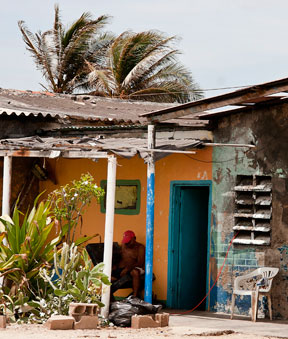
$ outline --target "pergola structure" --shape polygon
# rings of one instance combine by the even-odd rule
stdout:
[[[161,140],[158,147],[155,146],[155,132],[154,125],[148,125],[148,140],[131,138],[113,140],[115,139],[99,140],[96,138],[58,138],[52,137],[42,138],[35,136],[26,138],[6,139],[0,140],[0,156],[4,157],[3,176],[2,211],[2,215],[10,215],[10,209],[11,184],[12,172],[12,161],[13,157],[56,158],[60,157],[71,159],[107,159],[108,164],[107,169],[107,181],[106,204],[104,250],[103,263],[104,261],[104,273],[111,279],[114,223],[114,214],[117,160],[115,154],[126,157],[132,157],[138,153],[144,160],[147,164],[147,197],[146,220],[146,249],[145,272],[145,300],[152,303],[153,247],[154,221],[154,192],[155,154],[164,156],[170,153],[180,153],[195,154],[195,151],[191,151],[184,150],[202,146],[204,143],[198,140],[191,139],[171,141],[171,140]],[[102,316],[107,317],[109,313],[110,291],[110,286],[103,290],[102,301],[105,305],[102,310]]]
[[[95,159],[106,158],[108,162],[107,175],[106,209],[105,222],[105,232],[103,260],[105,264],[104,269],[104,273],[108,276],[110,281],[111,276],[112,262],[113,237],[114,225],[115,186],[116,184],[116,171],[117,161],[115,155],[110,155],[106,152],[91,152],[88,158]],[[12,157],[34,157],[41,158],[46,157],[55,158],[57,155],[58,151],[27,151],[20,150],[12,152],[11,151],[1,152],[4,156],[3,177],[2,209],[2,215],[10,215],[10,209],[11,183],[12,173]],[[109,311],[110,289],[109,287],[102,295],[102,301],[105,305],[103,310],[103,314],[106,318]],[[74,152],[66,151],[61,157],[72,159],[79,158],[87,158],[86,152]]]

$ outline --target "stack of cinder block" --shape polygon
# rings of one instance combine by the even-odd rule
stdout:
[[[147,328],[164,327],[169,325],[169,314],[167,313],[157,313],[159,314],[141,315],[136,315],[132,316],[131,321],[131,327],[137,329],[143,328]]]
[[[65,329],[96,329],[98,326],[98,317],[97,313],[98,309],[98,304],[78,303],[70,303],[69,308],[69,316],[52,316],[45,324],[46,327],[52,330],[60,329],[64,330]]]
[[[4,315],[0,315],[0,328],[6,328],[6,316]]]
[[[69,315],[73,317],[75,320],[74,328],[77,329],[96,329],[98,326],[98,317],[97,313],[98,309],[98,305],[97,304],[77,303],[70,303],[69,308]]]

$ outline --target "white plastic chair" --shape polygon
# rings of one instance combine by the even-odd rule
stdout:
[[[231,320],[233,317],[235,303],[235,299],[236,295],[247,295],[251,296],[251,315],[252,321],[257,321],[258,303],[258,297],[266,296],[268,300],[268,305],[270,320],[272,320],[272,313],[271,290],[273,278],[278,274],[279,268],[266,267],[262,267],[255,270],[247,274],[240,276],[236,277],[234,281],[234,285],[232,297],[231,314]],[[253,286],[246,288],[241,288],[241,284],[250,281],[254,282]]]

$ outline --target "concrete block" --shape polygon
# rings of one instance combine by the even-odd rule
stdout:
[[[156,314],[155,315],[155,319],[158,323],[159,321],[160,326],[163,327],[169,326],[169,313],[158,313]]]
[[[154,315],[135,315],[131,317],[131,328],[137,329],[144,328],[151,328],[160,327],[160,323],[154,320]]]
[[[58,315],[56,316],[54,316],[50,317],[44,325],[46,327],[51,330],[69,330],[73,329],[75,320],[72,316],[68,316]]]
[[[98,316],[90,316],[82,315],[84,316],[79,316],[79,318],[74,316],[74,317],[76,321],[74,325],[74,329],[97,329],[98,327]],[[79,319],[76,319],[77,318]]]
[[[79,315],[85,315],[96,316],[98,311],[98,306],[97,304],[81,303],[70,303],[69,308],[69,314],[70,316]]]
[[[0,328],[6,328],[6,316],[4,315],[0,315]]]

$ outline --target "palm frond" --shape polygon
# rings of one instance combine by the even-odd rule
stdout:
[[[116,38],[112,44],[109,53],[108,51],[108,56],[110,59],[110,66],[111,70],[114,75],[116,81],[119,85],[121,82],[122,73],[121,66],[121,62],[122,58],[121,56],[123,53],[123,49],[124,47],[122,42],[129,38],[130,31],[126,31],[121,34]]]
[[[175,56],[178,52],[175,50],[171,50],[164,54],[160,53],[156,51],[148,56],[139,63],[127,76],[122,85],[126,88],[128,86],[135,88],[139,84],[143,83],[147,77],[152,75],[164,66],[171,63],[175,61]]]
[[[37,42],[32,32],[30,32],[26,26],[24,21],[18,21],[18,25],[22,34],[22,36],[23,40],[26,45],[26,49],[30,52],[31,52],[34,59],[35,59],[36,65],[42,65],[43,63],[42,55],[41,54],[36,46]]]
[[[149,78],[146,79],[141,85],[142,89],[150,88],[156,86],[168,88],[172,92],[179,92],[179,95],[176,95],[181,99],[177,99],[178,102],[182,102],[198,100],[203,98],[203,92],[193,78],[191,72],[187,71],[187,70],[183,65],[173,64],[163,68]]]
[[[62,24],[60,20],[59,10],[59,6],[57,5],[55,5],[55,14],[54,18],[53,35],[53,40],[56,56],[57,54],[58,60],[60,57],[62,48],[61,43],[62,38],[61,40],[62,30],[63,32]]]
[[[115,95],[122,98],[167,102],[185,102],[191,100],[199,99],[202,95],[198,85],[194,81],[191,73],[178,61],[177,56],[180,52],[178,50],[171,47],[171,43],[177,38],[173,37],[166,37],[165,35],[155,31],[151,31],[136,33],[126,31],[115,39],[108,50],[106,61],[104,57],[105,66],[98,68],[102,72],[96,73],[97,67],[94,66],[93,75],[90,76],[90,85],[98,95],[108,95],[107,87],[100,86],[104,72],[107,80],[109,74],[109,84],[106,80],[105,86],[113,86],[113,91],[110,93],[111,97]]]
[[[106,15],[102,15],[94,21],[90,13],[84,13],[71,25],[65,30],[60,19],[59,9],[58,5],[55,5],[54,22],[52,29],[45,32],[33,35],[27,28],[22,20],[18,24],[27,49],[32,55],[35,61],[36,66],[42,73],[48,83],[51,90],[55,92],[61,92],[72,93],[75,88],[81,84],[87,75],[87,71],[85,63],[85,58],[88,54],[93,40],[97,41],[97,35],[107,22],[109,17]],[[99,60],[103,59],[104,51],[101,56],[99,51]],[[102,47],[104,50],[104,41]],[[106,41],[106,50],[108,45]]]
[[[45,33],[43,34],[40,32],[33,35],[28,29],[23,21],[18,21],[18,25],[22,34],[22,37],[26,45],[26,49],[31,53],[35,61],[36,67],[41,70],[44,76],[51,84],[53,89],[55,86],[53,75],[51,69],[51,59],[48,53],[48,48],[46,48],[45,39]]]
[[[164,35],[155,31],[148,31],[135,34],[130,33],[130,38],[123,51],[121,55],[121,61],[120,66],[123,70],[120,81],[123,84],[125,80],[134,69],[140,67],[144,64],[144,68],[148,69],[150,65],[145,65],[145,64],[149,58],[152,59],[172,49],[170,47],[168,43],[175,38],[174,37],[164,38]]]
[[[64,49],[62,58],[60,61],[60,65],[59,74],[66,74],[66,82],[70,81],[75,77],[79,70],[84,68],[85,62],[85,58],[90,48],[91,40],[98,28],[103,24],[98,21],[105,21],[108,17],[103,16],[96,19],[98,20],[87,22],[84,24],[79,22],[79,24],[73,34],[68,44]],[[65,43],[62,44],[65,46]]]
[[[108,69],[98,69],[94,67],[95,66],[87,61],[86,62],[87,66],[90,72],[89,73],[88,79],[87,83],[83,84],[83,87],[86,87],[86,89],[93,89],[93,92],[95,96],[96,94],[94,93],[101,93],[102,91],[102,96],[110,96],[110,97],[114,96],[116,91],[114,78],[110,70]]]

